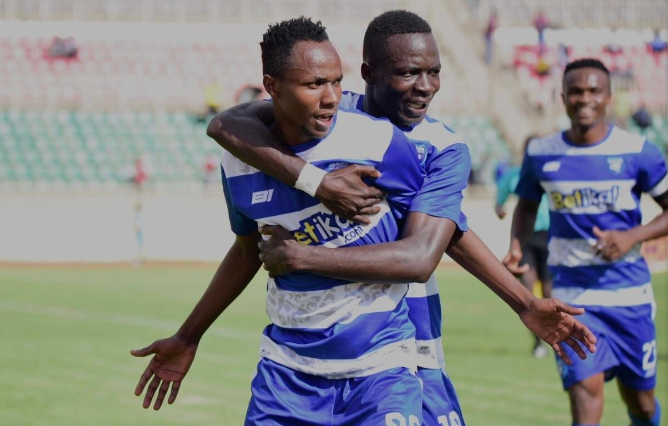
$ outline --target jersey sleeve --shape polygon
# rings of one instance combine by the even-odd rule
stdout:
[[[229,185],[228,179],[226,178],[224,170],[221,165],[222,185],[228,210],[229,220],[231,229],[236,235],[245,236],[249,235],[258,230],[258,227],[256,222],[246,216],[238,210],[234,202]]]
[[[638,177],[637,182],[641,190],[656,198],[664,194],[668,191],[668,180],[665,159],[657,146],[648,141],[645,141],[640,156]]]
[[[425,167],[426,175],[424,182],[410,206],[410,210],[428,214],[432,216],[451,219],[462,232],[467,230],[466,216],[461,212],[461,203],[463,198],[462,191],[466,188],[471,168],[471,159],[468,147],[462,143],[455,143],[440,151],[435,149],[428,157]]]
[[[416,150],[400,129],[393,126],[392,139],[380,162],[374,166],[381,174],[374,184],[378,189],[387,193],[387,201],[392,205],[398,219],[403,219],[407,213],[411,202],[418,192],[424,181],[424,176]]]
[[[541,185],[537,175],[535,172],[532,160],[530,155],[525,154],[520,172],[519,180],[515,189],[515,192],[520,198],[540,203],[544,190]]]

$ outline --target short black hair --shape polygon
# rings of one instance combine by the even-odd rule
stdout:
[[[604,72],[608,78],[609,88],[611,87],[610,77],[610,73],[608,69],[600,60],[592,58],[586,58],[573,61],[567,64],[564,70],[562,84],[565,82],[566,77],[567,73],[573,70],[585,68],[594,68],[600,70]]]
[[[326,29],[320,21],[314,22],[309,18],[302,17],[283,21],[278,23],[270,24],[268,30],[263,34],[263,39],[260,43],[262,55],[263,74],[267,74],[280,79],[284,76],[288,66],[292,50],[295,44],[300,41],[308,41],[323,42],[329,40]]]
[[[376,58],[385,53],[388,38],[394,35],[418,33],[431,33],[432,29],[426,21],[416,14],[405,10],[394,10],[385,12],[373,19],[369,24],[364,35],[363,48],[363,61],[370,62],[372,56]]]

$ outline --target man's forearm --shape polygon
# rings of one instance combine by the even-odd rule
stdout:
[[[354,281],[388,283],[426,282],[440,261],[443,253],[454,233],[456,226],[453,222],[447,219],[433,217],[423,213],[411,213],[405,227],[403,239],[392,242],[368,246],[348,247],[332,249],[323,247],[303,247],[305,255],[299,256],[301,265],[300,270],[336,278]]]
[[[639,226],[631,230],[634,235],[634,238],[638,243],[662,237],[668,235],[668,210],[664,210],[664,211],[647,224]]]
[[[538,203],[520,199],[515,208],[513,216],[511,232],[511,247],[520,250],[527,242],[533,233],[537,214]]]
[[[210,326],[227,307],[240,295],[257,272],[261,265],[256,251],[245,248],[235,243],[221,263],[204,294],[177,333],[185,340],[194,343],[198,343],[202,336]]]
[[[533,296],[503,265],[494,255],[474,231],[470,229],[466,232],[457,232],[453,238],[446,252],[449,256],[470,273],[480,280],[510,306],[517,314],[527,308]]]
[[[213,118],[207,129],[207,135],[212,138],[223,148],[242,161],[264,172],[290,186],[294,186],[304,165],[305,161],[295,155],[284,145],[277,140],[265,122],[257,115],[249,114],[248,110],[255,104],[247,104],[234,107],[219,114]]]

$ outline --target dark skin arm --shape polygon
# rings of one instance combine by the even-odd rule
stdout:
[[[645,241],[668,235],[668,192],[654,199],[662,208],[662,213],[656,216],[652,221],[645,225],[641,225],[626,231],[616,231],[618,230],[607,231],[594,227],[593,232],[598,238],[598,242],[593,246],[597,254],[602,256],[609,261],[617,260],[623,256],[634,246]]]
[[[281,275],[295,271],[302,271],[350,281],[378,282],[389,283],[426,282],[438,264],[456,226],[452,221],[413,211],[409,216],[405,225],[403,238],[395,242],[353,247],[334,248],[305,246],[295,241],[291,235],[278,226],[263,227],[262,233],[274,237],[260,243],[261,258],[271,276]]]
[[[473,231],[464,233],[456,230],[453,222],[414,212],[409,215],[402,240],[372,246],[332,248],[305,246],[296,242],[288,232],[277,226],[263,228],[262,232],[272,237],[260,243],[261,256],[271,277],[296,271],[314,273],[352,281],[392,283],[425,282],[440,260],[443,246],[450,242],[448,253],[470,272],[482,281],[514,310],[528,329],[548,343],[568,365],[571,361],[559,343],[570,345],[582,359],[587,357],[580,344],[584,345],[591,352],[595,351],[596,337],[571,315],[583,314],[584,309],[574,308],[556,299],[537,299],[508,272]],[[420,263],[414,259],[424,259]],[[446,241],[438,241],[445,237]]]
[[[149,407],[158,388],[159,390],[153,409],[159,410],[171,385],[171,391],[168,401],[169,405],[175,401],[182,381],[187,373],[194,360],[199,342],[204,333],[225,309],[238,297],[255,275],[261,266],[257,244],[260,238],[257,232],[249,236],[238,236],[219,267],[202,297],[176,334],[168,338],[157,340],[147,347],[131,351],[131,356],[140,357],[155,354],[140,379],[135,390],[135,395],[140,396],[150,381],[143,403],[144,409]]]
[[[522,256],[522,248],[533,233],[539,204],[540,203],[520,198],[516,206],[513,216],[511,231],[511,240],[509,250],[503,261],[504,266],[515,275],[520,275],[526,271],[526,266],[523,268],[519,266]]]
[[[207,135],[212,138],[223,148],[244,162],[293,187],[306,162],[292,153],[286,146],[278,141],[269,128],[274,120],[272,104],[265,101],[255,101],[232,107],[213,118],[207,129]],[[365,177],[378,178],[380,174],[371,166],[353,165],[326,174],[316,192],[316,197],[332,212],[357,223],[368,224],[369,220],[366,216],[378,213],[380,208],[374,205],[383,199],[383,193],[376,188],[367,186],[361,179]]]

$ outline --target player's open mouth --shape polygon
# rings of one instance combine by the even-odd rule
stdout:
[[[406,107],[411,113],[420,115],[424,113],[425,112],[428,105],[427,103],[414,101],[407,101],[403,103]]]
[[[315,115],[314,117],[317,127],[318,127],[322,128],[316,130],[327,130],[331,125],[333,121],[334,114],[324,114],[320,115]]]

